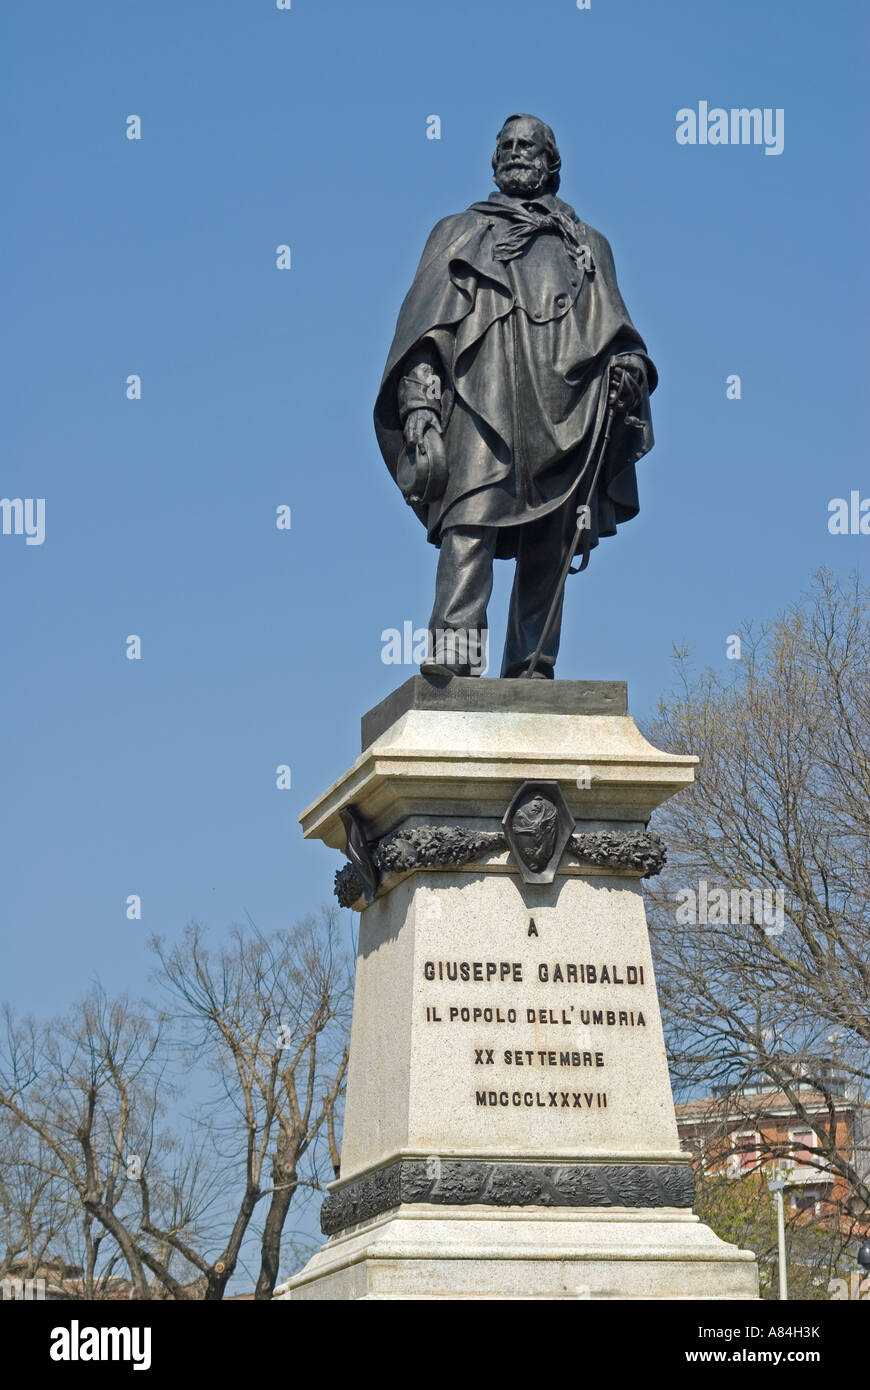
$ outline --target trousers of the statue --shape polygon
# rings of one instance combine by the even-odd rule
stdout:
[[[448,666],[475,666],[474,651],[486,651],[488,606],[493,582],[493,565],[499,533],[496,527],[459,526],[445,529],[439,554],[434,605],[429,625],[431,658]],[[502,678],[518,677],[526,670],[541,637],[556,589],[567,543],[566,522],[573,519],[573,510],[561,508],[519,528],[518,546],[501,671]],[[559,648],[562,616],[562,594],[536,668],[544,677],[552,677]],[[467,650],[470,660],[461,660]]]

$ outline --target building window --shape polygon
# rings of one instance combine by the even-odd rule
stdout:
[[[789,1141],[793,1147],[792,1160],[797,1166],[809,1166],[813,1164],[814,1152],[818,1146],[818,1137],[812,1129],[803,1128],[789,1131]]]
[[[758,1148],[760,1137],[756,1131],[738,1131],[731,1134],[732,1151],[728,1160],[728,1171],[730,1176],[737,1176],[757,1168],[759,1159]]]

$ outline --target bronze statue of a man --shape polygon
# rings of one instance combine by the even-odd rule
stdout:
[[[515,558],[516,565],[501,676],[553,676],[559,644],[563,572],[576,553],[586,562],[590,549],[639,511],[634,463],[653,446],[649,398],[657,373],[620,297],[609,243],[558,197],[560,159],[551,128],[531,115],[509,116],[498,136],[492,167],[499,191],[435,226],[402,307],[375,409],[375,425],[383,458],[440,551],[426,668],[479,676],[485,663],[486,621],[494,558]]]

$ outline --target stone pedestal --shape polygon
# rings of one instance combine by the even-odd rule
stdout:
[[[692,1215],[692,1170],[679,1148],[640,881],[659,865],[662,847],[645,830],[653,808],[692,781],[695,758],[662,753],[645,740],[627,714],[625,687],[618,683],[452,680],[440,686],[416,676],[363,719],[363,754],[301,817],[304,833],[344,851],[350,822],[355,863],[340,875],[341,897],[361,910],[341,1174],[322,1207],[327,1244],[276,1296],[295,1299],[406,1298],[744,1298],[758,1296],[753,1256],[721,1241]]]

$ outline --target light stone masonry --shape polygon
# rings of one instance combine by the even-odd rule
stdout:
[[[361,915],[341,1171],[324,1208],[325,1247],[275,1295],[289,1299],[423,1298],[757,1298],[754,1256],[721,1241],[683,1205],[653,1205],[691,1186],[686,1159],[679,1146],[640,880],[635,872],[587,867],[564,854],[552,884],[525,883],[510,853],[498,853],[443,867],[411,868],[387,877]],[[557,781],[579,830],[643,830],[654,808],[692,781],[695,758],[664,753],[648,744],[627,714],[572,712],[572,690],[580,712],[595,696],[594,684],[558,682],[558,708],[547,711],[545,693],[534,692],[535,710],[515,706],[531,698],[518,682],[454,682],[447,708],[400,707],[428,700],[426,687],[400,690],[397,717],[378,733],[378,710],[366,718],[377,733],[350,770],[301,815],[304,834],[344,850],[341,809],[353,805],[372,843],[400,827],[427,825],[494,831],[524,781]],[[464,686],[475,686],[468,703],[495,707],[460,709]]]

